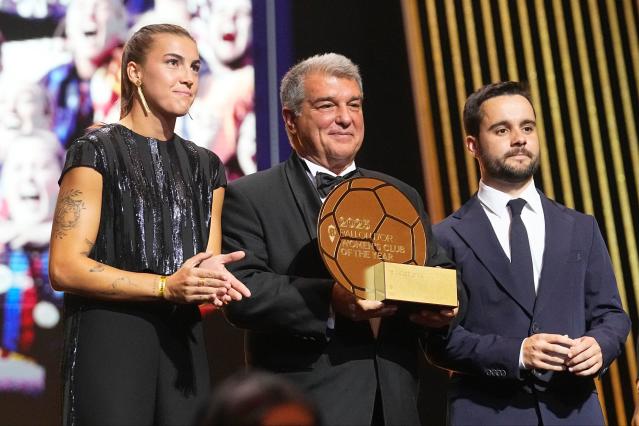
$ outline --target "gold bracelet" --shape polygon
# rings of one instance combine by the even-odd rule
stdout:
[[[159,298],[164,299],[164,295],[165,291],[167,277],[162,275],[159,278],[158,285],[158,289],[157,293]]]

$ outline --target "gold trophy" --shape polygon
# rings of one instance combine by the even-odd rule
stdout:
[[[318,242],[322,259],[335,281],[360,298],[381,301],[386,300],[452,307],[457,306],[456,270],[423,266],[427,257],[426,233],[419,214],[405,195],[392,184],[375,178],[359,177],[341,182],[329,193],[321,208],[318,220]]]

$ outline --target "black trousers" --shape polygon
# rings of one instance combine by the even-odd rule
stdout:
[[[208,366],[199,311],[196,306],[146,306],[139,304],[110,304],[76,311],[66,319],[64,370],[65,377],[63,425],[183,425],[191,423],[198,410],[207,398],[210,390]]]
[[[384,416],[383,411],[383,407],[380,390],[378,385],[376,393],[374,405],[373,414],[371,421],[371,426],[385,426]]]

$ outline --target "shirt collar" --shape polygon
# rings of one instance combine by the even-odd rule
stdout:
[[[307,171],[307,175],[308,173],[312,180],[318,172],[322,172],[328,174],[332,176],[337,176],[336,174],[324,167],[320,165],[314,163],[307,159],[300,157],[306,165]],[[356,166],[354,160],[350,165],[345,168],[338,176],[342,176],[351,172],[355,170]]]
[[[503,192],[489,186],[480,180],[479,187],[477,195],[481,203],[493,213],[501,218],[509,215],[507,204],[513,197]],[[531,209],[534,213],[538,214],[542,212],[542,208],[541,199],[534,184],[534,179],[532,179],[523,191],[517,198],[521,198],[527,201],[526,207]]]

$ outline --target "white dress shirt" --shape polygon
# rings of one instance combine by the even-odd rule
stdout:
[[[540,196],[532,181],[518,197],[527,201],[521,213],[521,217],[527,232],[530,246],[533,266],[535,292],[537,291],[539,279],[542,267],[545,244],[545,220]],[[478,198],[492,225],[494,231],[506,256],[510,259],[510,244],[509,240],[511,216],[510,208],[506,205],[513,197],[489,186],[480,181],[478,193]]]
[[[518,197],[524,199],[526,203],[521,213],[521,217],[527,231],[532,257],[535,293],[537,292],[540,274],[543,266],[543,255],[545,247],[545,220],[540,196],[535,187],[533,179]],[[506,205],[513,197],[489,186],[480,181],[478,193],[478,198],[491,223],[493,229],[506,256],[510,259],[510,244],[509,240],[511,216],[510,208]],[[519,357],[519,365],[522,369],[526,368],[522,358],[523,340]]]
[[[315,182],[315,177],[318,172],[322,172],[328,174],[332,176],[338,176],[333,172],[322,166],[316,164],[302,157],[299,157],[303,160],[307,167],[306,173],[310,180],[314,188],[317,190]],[[335,315],[332,308],[332,305],[329,305],[329,317],[327,321],[327,326],[330,330],[335,328]],[[354,161],[340,173],[339,176],[343,176],[357,169]],[[320,197],[322,203],[325,201],[326,197]]]
[[[315,181],[315,177],[318,172],[329,174],[331,176],[338,176],[335,173],[320,165],[318,165],[302,157],[300,157],[304,162],[306,164],[307,168],[306,172],[314,187],[316,186]],[[357,169],[354,161],[349,165],[338,175],[343,176]],[[326,197],[322,197],[320,196],[322,203],[324,202]]]

